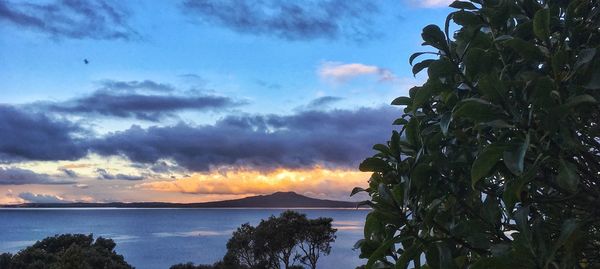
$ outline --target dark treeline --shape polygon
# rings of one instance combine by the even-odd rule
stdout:
[[[268,269],[317,268],[317,263],[320,256],[329,254],[331,250],[331,245],[335,240],[336,229],[332,228],[332,218],[326,218],[308,219],[305,214],[301,214],[293,211],[285,211],[278,217],[272,216],[266,220],[263,220],[255,227],[247,223],[237,229],[227,243],[227,252],[222,260],[212,265],[195,265],[191,263],[174,265],[170,269]]]

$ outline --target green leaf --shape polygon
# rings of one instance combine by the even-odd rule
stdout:
[[[410,261],[416,258],[421,252],[421,247],[422,247],[421,243],[416,243],[405,249],[404,250],[404,251],[400,256],[396,263],[396,267],[394,268],[400,269],[404,269],[408,268]]]
[[[487,176],[492,169],[500,160],[503,154],[505,147],[497,145],[490,145],[483,150],[473,163],[471,170],[471,184],[473,188],[478,181]]]
[[[468,98],[463,100],[461,105],[454,111],[453,118],[467,118],[473,120],[477,122],[488,122],[506,117],[506,113],[498,106],[490,103],[482,99],[474,98]]]
[[[484,24],[481,18],[473,12],[466,11],[462,10],[452,13],[452,18],[456,24],[463,26],[467,26],[474,27]]]
[[[550,34],[550,11],[548,8],[544,8],[537,11],[534,16],[533,25],[534,32],[537,38],[538,38],[543,41],[549,40]]]
[[[457,70],[453,63],[446,59],[441,59],[433,62],[430,65],[427,72],[429,77],[431,78],[438,79],[435,81],[439,81],[439,79],[457,74]]]
[[[383,172],[391,170],[391,168],[387,162],[381,159],[377,158],[367,158],[360,164],[359,169],[360,171],[365,172]]]
[[[469,2],[463,1],[454,1],[454,2],[450,4],[450,7],[459,9],[476,10],[477,8],[476,6]]]
[[[594,58],[596,54],[597,50],[596,48],[587,48],[589,49],[585,49],[581,50],[577,56],[577,58],[576,62],[574,66],[575,69],[578,69],[584,65],[592,61]]]
[[[391,104],[392,105],[398,105],[396,106],[403,105],[409,105],[413,102],[412,101],[410,97],[406,97],[402,96],[403,97],[398,97],[393,100]]]
[[[448,51],[445,34],[444,34],[440,28],[436,25],[431,24],[423,28],[422,37],[424,41],[424,45],[429,45],[446,52]]]
[[[367,192],[367,190],[363,188],[357,187],[355,187],[352,191],[350,195],[350,196],[354,196],[356,194],[360,192]]]
[[[575,165],[571,163],[566,162],[564,159],[560,158],[559,161],[559,173],[557,177],[557,182],[559,186],[563,188],[572,193],[576,192],[578,187],[580,178],[576,171],[577,169]]]
[[[435,55],[439,55],[439,53],[431,52],[419,52],[412,54],[409,58],[409,64],[412,66],[415,59],[420,56],[422,55],[429,54]]]
[[[506,91],[503,82],[501,82],[496,74],[486,74],[480,78],[478,88],[479,92],[489,100],[494,101],[502,100],[503,96]]]
[[[549,108],[552,104],[552,98],[551,94],[556,88],[553,80],[549,76],[545,76],[536,80],[534,89],[533,93],[531,97],[532,102],[541,108]]]
[[[450,125],[452,118],[452,114],[448,112],[443,114],[440,120],[440,127],[442,131],[443,134],[446,135],[448,134],[449,125]]]
[[[384,242],[373,252],[369,258],[367,263],[366,266],[367,269],[371,269],[376,261],[380,260],[386,256],[387,252],[390,252],[391,249],[396,242],[401,239],[395,237],[390,239],[389,239]]]
[[[579,225],[575,219],[567,219],[563,224],[561,228],[561,232],[559,237],[556,242],[552,247],[551,251],[546,260],[546,268],[552,262],[557,251],[562,247],[566,245],[573,245],[577,239],[577,235],[580,233],[579,229]]]
[[[515,38],[505,41],[506,45],[516,51],[520,56],[526,60],[543,60],[544,55],[538,47],[533,43],[531,43],[519,38]]]
[[[431,96],[433,90],[431,85],[429,84],[425,84],[425,85],[417,90],[411,107],[413,111],[423,106],[428,100]]]
[[[524,170],[524,164],[526,153],[529,147],[529,135],[527,135],[525,140],[517,139],[508,146],[504,152],[503,156],[504,162],[506,166],[513,174],[517,175],[521,175]]]
[[[393,125],[403,125],[409,122],[405,119],[403,118],[400,118],[396,119],[393,123]]]
[[[396,184],[392,189],[392,195],[397,204],[401,209],[404,203],[404,188],[402,184]]]
[[[436,60],[431,59],[427,59],[414,65],[412,69],[412,72],[415,76],[424,69],[429,67],[431,64],[432,63],[436,61]]]
[[[454,262],[450,248],[444,243],[437,243],[436,246],[438,250],[439,256],[439,262],[440,268],[449,269],[453,269],[457,268],[456,264]]]
[[[584,94],[583,95],[579,95],[568,99],[564,106],[568,108],[573,108],[585,103],[589,103],[594,104],[597,102],[595,98],[590,95]]]
[[[380,233],[382,228],[381,226],[381,222],[379,218],[379,214],[377,214],[377,211],[371,211],[367,216],[365,221],[364,230],[364,236],[366,239],[370,239],[374,236]]]

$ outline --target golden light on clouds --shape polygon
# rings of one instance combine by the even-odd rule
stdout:
[[[353,187],[366,185],[370,173],[357,172],[356,170],[331,169],[320,167],[315,167],[311,169],[278,169],[268,172],[245,169],[237,170],[215,171],[207,173],[196,173],[184,178],[180,178],[170,181],[157,181],[140,184],[137,186],[143,189],[165,192],[172,192],[202,194],[266,194],[281,191],[291,191],[319,196],[325,194],[337,193],[343,195],[348,195]]]

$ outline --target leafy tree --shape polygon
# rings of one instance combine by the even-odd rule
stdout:
[[[302,268],[304,267],[294,263],[299,260],[314,269],[320,256],[329,254],[331,249],[330,245],[335,239],[336,230],[332,228],[332,218],[308,219],[305,214],[292,211],[285,211],[278,217],[272,216],[266,220],[262,220],[256,228],[246,223],[238,228],[233,234],[227,245],[228,252],[224,259],[224,263],[231,267],[222,268],[238,268],[232,266],[239,266],[239,268],[264,269],[278,269],[282,267],[287,269]]]
[[[278,217],[272,216],[266,220],[262,220],[258,226],[257,225],[256,239],[266,252],[271,253],[272,256],[277,258],[277,264],[281,263],[285,266],[282,268],[289,269],[294,263],[295,258],[294,251],[301,240],[305,230],[308,225],[308,221],[305,214],[301,214],[294,211],[287,210]]]
[[[234,232],[233,232],[232,236],[227,243],[227,255],[234,258],[238,264],[251,268],[255,268],[265,264],[267,259],[264,254],[257,252],[256,234],[256,228],[247,223],[245,223]]]
[[[332,228],[333,219],[329,218],[316,218],[318,219],[309,220],[307,224],[302,230],[299,247],[304,255],[300,258],[301,262],[307,265],[312,269],[315,269],[319,258],[321,254],[328,255],[331,250],[331,245],[336,239],[335,233],[337,230]]]
[[[600,108],[597,101],[600,97],[600,2],[588,0],[471,0],[451,3],[456,10],[449,14],[444,30],[435,25],[425,27],[422,34],[424,45],[432,47],[434,51],[417,53],[410,57],[410,63],[422,55],[431,57],[413,65],[413,74],[427,69],[428,79],[423,85],[410,89],[409,96],[396,98],[391,104],[404,106],[404,114],[394,122],[402,129],[393,132],[389,142],[372,147],[379,153],[361,163],[360,170],[373,172],[367,190],[355,189],[352,194],[365,190],[370,196],[368,203],[374,210],[367,216],[363,239],[357,243],[363,258],[368,258],[367,268],[553,268],[599,268],[600,262]]]
[[[46,238],[19,252],[13,256],[9,254],[2,254],[0,257],[0,268],[13,269],[75,269],[103,269],[107,268],[116,269],[130,269],[134,268],[125,262],[123,256],[119,255],[114,251],[115,244],[112,240],[99,237],[94,242],[93,235],[71,234],[65,234]]]

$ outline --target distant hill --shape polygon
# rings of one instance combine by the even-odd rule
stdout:
[[[261,195],[232,200],[219,201],[200,203],[173,203],[151,202],[123,203],[28,203],[16,205],[4,205],[3,208],[356,208],[358,203],[352,202],[318,199],[312,198],[298,194],[294,192],[277,192],[269,195]]]

